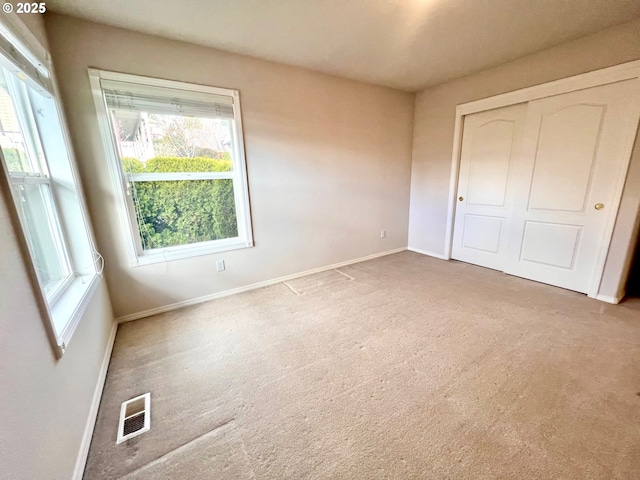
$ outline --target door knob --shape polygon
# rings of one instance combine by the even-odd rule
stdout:
[[[462,202],[464,199],[461,195],[458,199],[458,200]]]
[[[601,210],[606,206],[602,203],[598,203],[596,204],[595,204],[594,208],[597,210]]]

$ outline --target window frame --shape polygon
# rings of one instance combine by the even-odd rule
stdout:
[[[98,264],[102,258],[96,250],[94,236],[87,212],[84,194],[77,170],[77,164],[61,102],[52,62],[46,49],[15,13],[4,14],[0,20],[0,53],[7,59],[0,64],[11,71],[21,71],[26,77],[20,79],[35,90],[46,91],[51,101],[51,110],[57,145],[64,152],[53,161],[45,155],[42,130],[31,118],[27,129],[24,125],[23,111],[17,113],[27,149],[36,148],[41,171],[39,175],[27,174],[11,175],[4,155],[0,149],[0,183],[29,278],[41,316],[45,330],[57,359],[62,358],[102,278],[103,263],[99,269]],[[20,184],[47,184],[52,204],[47,208],[53,208],[71,273],[49,298],[38,278],[27,232],[13,187]],[[67,189],[74,194],[74,211],[69,211],[61,205],[59,196],[62,189]],[[23,90],[17,109],[25,109],[23,94],[27,96],[29,107],[33,108],[29,94]],[[74,256],[83,261],[81,269],[74,265]],[[52,174],[51,164],[55,164],[56,173]],[[69,241],[70,233],[74,234],[74,242]],[[14,103],[14,97],[9,93]]]
[[[133,267],[251,247],[254,247],[245,152],[239,91],[231,89],[161,79],[89,68],[88,72],[103,144],[116,197],[119,222],[129,263]],[[233,167],[231,172],[129,173],[123,170],[115,136],[111,123],[109,111],[100,80],[128,83],[141,87],[159,87],[183,92],[191,97],[198,94],[219,95],[231,98],[234,114],[231,124],[233,141]],[[170,181],[232,179],[233,183],[238,237],[165,247],[144,250],[135,211],[133,195],[130,195],[130,179],[135,183],[136,178],[140,181]]]
[[[65,279],[50,292],[43,290],[47,302],[53,306],[76,276],[76,271],[71,257],[67,233],[61,221],[61,215],[56,198],[54,182],[51,177],[48,163],[33,116],[32,105],[26,105],[29,100],[25,85],[19,83],[9,71],[9,76],[5,75],[7,83],[7,88],[21,131],[27,152],[28,159],[32,169],[38,172],[11,172],[5,162],[5,166],[10,184],[12,189],[27,185],[47,185],[49,192],[50,202],[46,202],[50,228],[55,231],[55,246],[58,256],[68,273]],[[0,69],[6,70],[4,62],[0,60]],[[55,108],[59,107],[54,98]],[[25,239],[29,241],[25,232]],[[19,210],[17,215],[21,216]]]

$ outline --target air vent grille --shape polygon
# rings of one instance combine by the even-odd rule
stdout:
[[[120,418],[118,429],[118,433],[117,444],[121,443],[131,438],[150,430],[150,392],[124,402],[121,407]]]
[[[125,419],[124,423],[123,432],[125,436],[138,431],[144,428],[145,418],[145,412],[143,412],[130,417]]]

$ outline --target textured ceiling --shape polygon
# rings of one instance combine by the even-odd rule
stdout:
[[[47,7],[51,10],[99,22],[239,53],[376,84],[414,91],[493,66],[640,17],[640,0],[47,0]]]

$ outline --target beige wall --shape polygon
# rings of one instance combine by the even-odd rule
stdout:
[[[61,15],[46,14],[46,25],[70,127],[87,192],[91,215],[95,220],[99,247],[106,260],[106,273],[116,316],[122,316],[356,258],[407,246],[412,130],[414,95],[188,44],[101,25]],[[240,89],[255,247],[142,267],[129,268],[116,214],[113,186],[109,177],[86,68],[90,67],[229,88]],[[216,274],[215,260],[225,259],[227,271]],[[380,239],[380,229],[387,229],[387,239]]]
[[[640,58],[640,21],[635,21],[535,54],[477,74],[454,80],[419,93],[416,98],[414,128],[409,237],[409,247],[440,255],[444,254],[446,221],[456,105],[463,103],[638,59]],[[618,278],[624,267],[628,246],[633,235],[635,214],[638,209],[640,185],[640,151],[637,144],[626,185],[620,215],[626,219],[617,223],[601,289],[602,295],[615,296],[618,289]]]
[[[0,331],[0,411],[1,424],[0,435],[0,477],[10,479],[70,479],[73,471],[113,321],[107,290],[103,280],[89,305],[62,359],[56,360],[43,323],[9,216],[13,206],[5,203],[5,195],[0,195],[0,320],[2,324]],[[29,26],[40,39],[45,39],[41,24],[30,21]]]

